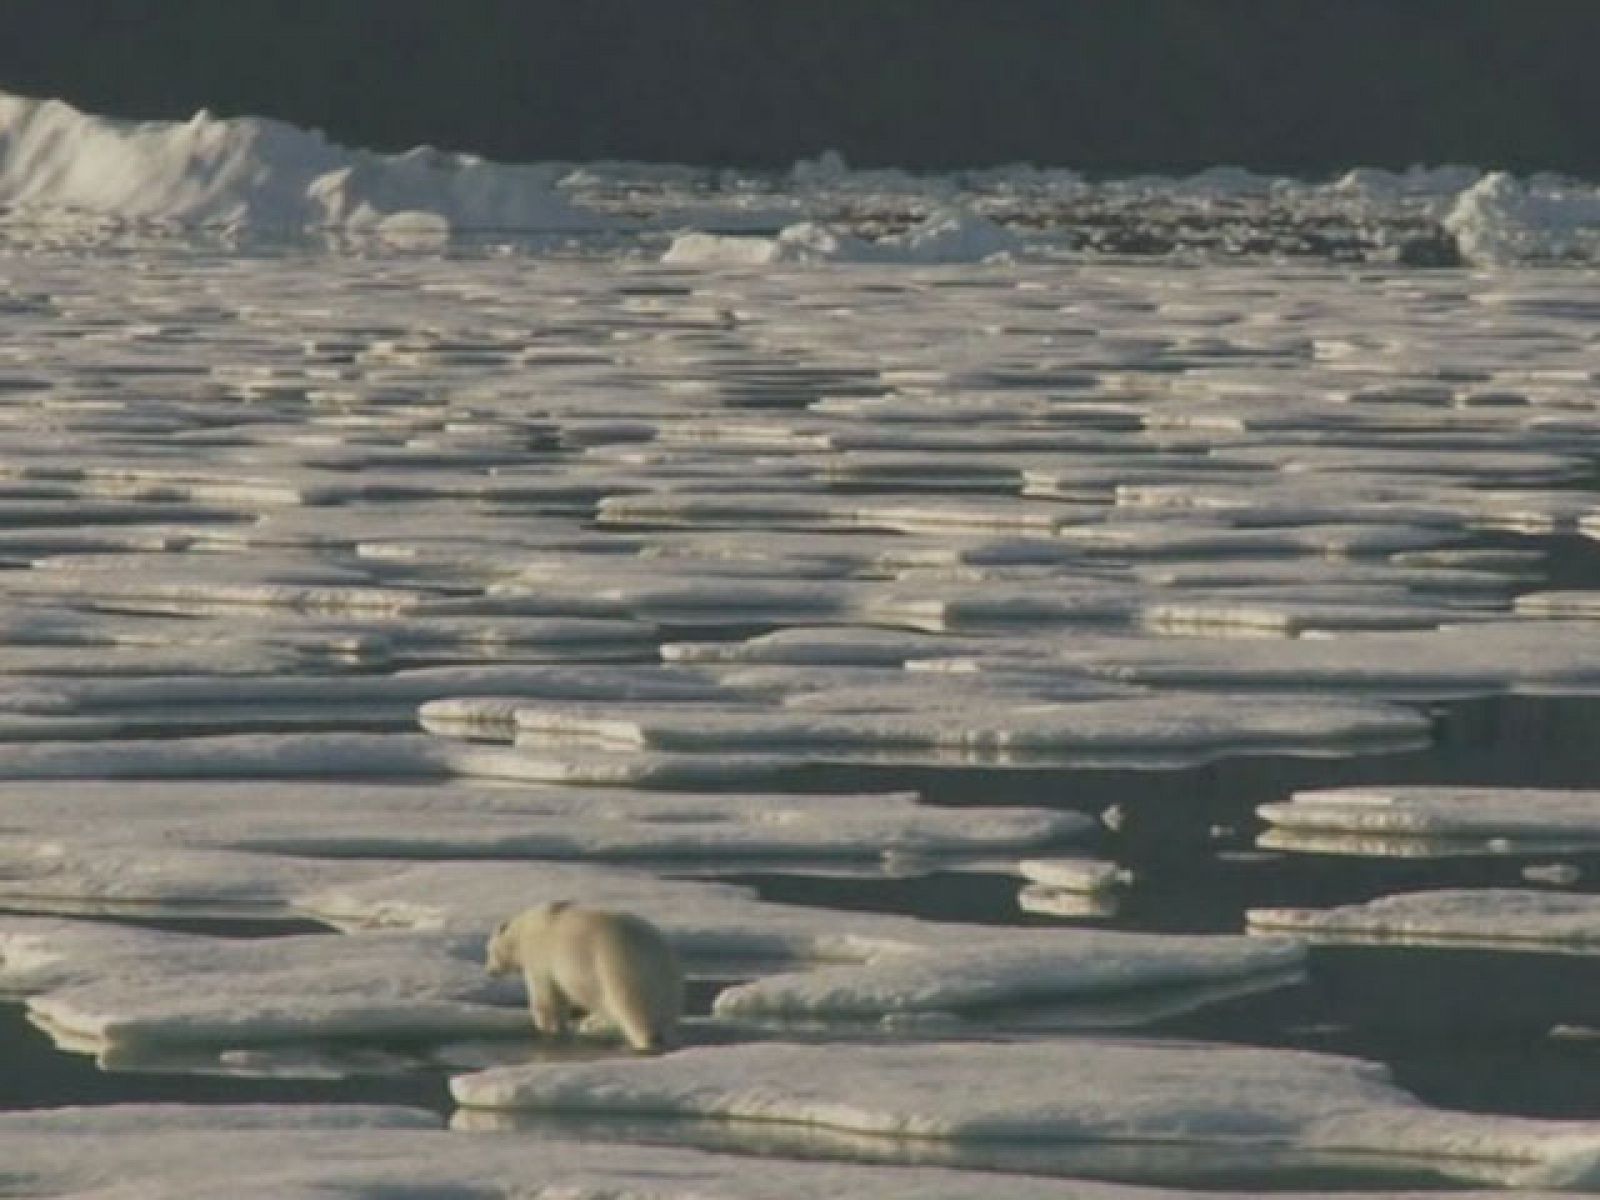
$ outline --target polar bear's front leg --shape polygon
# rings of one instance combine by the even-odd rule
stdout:
[[[536,1030],[548,1036],[565,1036],[569,1030],[569,1003],[552,979],[529,972],[526,976],[531,1014]]]

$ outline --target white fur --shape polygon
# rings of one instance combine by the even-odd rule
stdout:
[[[488,940],[487,968],[491,974],[504,974],[520,968],[526,980],[533,1023],[542,1034],[559,1035],[568,1032],[572,1008],[578,1008],[619,1030],[635,1050],[658,1050],[675,1041],[683,1004],[683,978],[677,959],[662,933],[648,921],[632,914],[584,908],[562,902],[533,906],[502,924]]]

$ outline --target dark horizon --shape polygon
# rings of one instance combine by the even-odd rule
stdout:
[[[508,161],[612,159],[777,168],[834,148],[854,165],[933,170],[1024,162],[1109,174],[1195,170],[1217,164],[1316,177],[1354,166],[1468,165],[1600,175],[1600,73],[1590,64],[1600,40],[1600,4],[1585,0],[1006,0],[860,0],[782,4],[763,0],[468,0],[447,9],[429,0],[283,0],[234,4],[207,0],[6,0],[7,36],[0,40],[0,89],[64,99],[87,111],[126,117],[184,119],[203,106],[220,115],[277,117],[354,145],[394,151],[425,143]]]

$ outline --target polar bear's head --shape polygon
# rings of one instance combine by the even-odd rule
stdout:
[[[501,923],[490,936],[487,947],[486,970],[490,975],[503,975],[519,969],[523,965],[521,949],[524,938],[542,928],[556,914],[570,905],[568,901],[557,901],[531,907]]]
[[[486,971],[492,975],[502,975],[510,972],[518,967],[514,929],[518,918],[511,918],[501,923],[494,931],[488,940],[486,960]]]

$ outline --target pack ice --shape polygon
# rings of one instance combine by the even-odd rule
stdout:
[[[214,850],[138,849],[17,839],[8,848],[1,902],[39,912],[210,913],[312,917],[349,931],[340,936],[310,934],[255,942],[18,916],[0,922],[0,987],[28,994],[30,1012],[65,1044],[96,1049],[199,1042],[210,1045],[392,1033],[435,1038],[527,1031],[518,985],[483,974],[483,940],[498,921],[540,899],[580,896],[598,905],[649,913],[675,943],[693,972],[750,978],[718,995],[714,1014],[721,1022],[895,1024],[981,1015],[1004,1006],[1108,1000],[1166,989],[1207,999],[1210,984],[1272,986],[1296,975],[1302,958],[1297,944],[1274,939],[998,929],[975,945],[964,926],[762,903],[740,888],[603,867],[550,863],[401,863],[390,860],[323,861]]]

